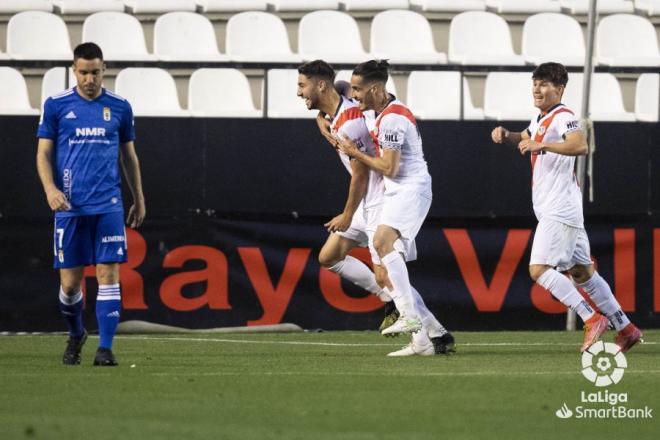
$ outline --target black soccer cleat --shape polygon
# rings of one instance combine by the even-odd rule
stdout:
[[[379,332],[381,332],[395,323],[399,319],[400,314],[393,301],[385,302],[384,309],[384,317],[382,322],[379,327]],[[398,336],[398,334],[388,334],[384,336],[392,337]]]
[[[67,341],[67,345],[63,355],[63,365],[79,365],[81,362],[81,350],[87,339],[88,334],[85,329],[80,337],[72,337],[71,335]]]
[[[455,352],[455,339],[449,332],[441,336],[430,338],[434,346],[435,354],[449,354]]]
[[[106,348],[99,347],[96,352],[95,358],[92,366],[116,366],[118,365],[111,350]]]

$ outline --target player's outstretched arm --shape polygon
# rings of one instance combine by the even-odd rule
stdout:
[[[36,160],[37,164],[37,169],[42,185],[44,189],[49,206],[54,211],[64,211],[69,210],[71,206],[65,194],[57,188],[54,181],[52,163],[52,156],[54,148],[54,142],[50,139],[40,138],[38,144],[38,148]]]
[[[141,176],[139,162],[135,148],[133,141],[120,144],[120,160],[122,169],[133,198],[133,204],[129,210],[127,218],[127,223],[130,227],[135,228],[139,227],[142,223],[146,215],[146,209],[142,186]]]
[[[532,152],[539,151],[546,151],[558,154],[570,156],[578,156],[587,154],[588,150],[588,145],[584,133],[580,130],[576,130],[566,135],[564,142],[558,143],[542,143],[536,142],[530,139],[524,140],[520,142],[518,147],[522,155],[523,154],[528,151]]]
[[[512,132],[501,126],[497,126],[491,133],[491,138],[494,143],[511,145],[512,146],[517,146],[522,140],[529,139],[529,135],[526,130],[521,132]]]
[[[343,212],[335,217],[324,225],[330,232],[341,232],[345,231],[349,228],[355,213],[360,203],[363,199],[366,193],[369,179],[369,170],[367,166],[355,160],[351,160],[351,164],[352,174],[346,204]]]
[[[400,162],[400,151],[393,149],[385,149],[383,153],[382,157],[374,157],[359,150],[354,142],[347,138],[338,139],[338,148],[350,157],[353,157],[368,167],[385,176],[390,178],[394,177],[398,174]]]

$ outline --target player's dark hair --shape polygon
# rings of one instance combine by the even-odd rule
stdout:
[[[314,61],[307,62],[303,64],[298,67],[298,73],[304,75],[309,78],[313,78],[320,79],[327,81],[330,86],[334,83],[335,76],[335,72],[331,65],[326,62],[322,60],[312,60]]]
[[[566,68],[562,64],[553,62],[547,62],[539,65],[534,71],[532,75],[532,79],[552,82],[556,86],[566,86],[568,79],[568,74]]]
[[[92,42],[86,42],[82,43],[75,47],[74,52],[74,61],[80,58],[87,60],[92,60],[97,58],[103,61],[103,54],[101,48],[96,44]]]
[[[387,60],[370,60],[357,65],[353,71],[353,75],[360,76],[367,82],[379,82],[386,83],[389,76],[389,64]]]

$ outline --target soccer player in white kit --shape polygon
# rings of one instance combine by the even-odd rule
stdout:
[[[378,226],[373,241],[380,261],[386,268],[401,316],[394,325],[386,329],[381,333],[416,333],[421,327],[420,313],[414,300],[406,264],[406,254],[413,252],[414,241],[430,208],[432,198],[431,179],[423,154],[421,137],[415,119],[410,110],[385,89],[389,74],[387,61],[372,60],[357,65],[352,74],[351,83],[352,95],[363,111],[373,110],[376,115],[371,134],[377,149],[377,156],[367,155],[360,151],[355,143],[346,137],[340,140],[339,147],[345,154],[356,159],[383,176],[385,184],[384,200]],[[403,242],[403,251],[395,245]]]
[[[580,351],[585,351],[601,337],[611,323],[618,332],[616,343],[624,353],[641,340],[642,334],[638,328],[632,324],[613,295],[609,285],[594,269],[591,258],[589,242],[583,223],[582,195],[574,171],[575,157],[586,154],[588,150],[586,139],[576,115],[560,101],[568,80],[568,75],[564,66],[558,63],[543,63],[535,69],[532,76],[533,83],[532,92],[535,106],[540,110],[540,114],[532,119],[527,129],[521,132],[512,132],[501,126],[495,128],[491,134],[493,142],[517,146],[522,155],[530,151],[533,173],[532,192],[533,206],[538,222],[532,247],[529,269],[531,278],[549,291],[561,302],[575,311],[584,320],[584,341]],[[577,285],[585,291],[603,314],[595,311],[576,289],[573,284],[562,272],[570,274]]]
[[[381,175],[369,169],[363,164],[338,151],[341,161],[352,176],[348,199],[343,213],[332,219],[326,226],[331,234],[320,252],[319,260],[323,266],[371,292],[376,292],[383,301],[392,301],[390,295],[395,296],[387,287],[379,287],[388,284],[386,271],[382,267],[373,246],[369,246],[376,277],[363,263],[346,254],[356,246],[364,246],[373,241],[383,202],[383,180]],[[338,94],[334,87],[334,69],[322,60],[315,60],[299,66],[298,96],[304,99],[308,108],[318,109],[330,118],[330,136],[326,137],[331,143],[336,144],[338,137],[349,137],[364,154],[375,155],[375,147],[372,141],[362,112],[357,105],[347,98]],[[413,294],[423,317],[424,331],[420,332],[417,342],[388,356],[399,356],[444,354],[453,350],[453,338],[426,307],[418,292],[413,290]],[[377,276],[380,285],[374,285]]]

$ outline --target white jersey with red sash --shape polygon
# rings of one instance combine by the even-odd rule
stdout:
[[[386,192],[395,191],[403,185],[413,185],[419,188],[425,188],[422,192],[431,195],[431,179],[424,156],[422,146],[422,141],[415,118],[410,110],[400,101],[394,98],[376,118],[371,133],[378,155],[383,156],[383,150],[390,149],[400,151],[400,159],[399,170],[396,176],[384,178]]]
[[[543,218],[560,222],[573,227],[583,227],[582,195],[574,172],[575,156],[568,156],[544,151],[532,153],[531,162],[533,171],[532,188],[533,205],[536,217],[539,221]],[[568,134],[581,129],[579,121],[571,110],[562,104],[557,104],[546,113],[542,113],[531,121],[527,130],[531,138],[537,142],[550,143],[562,143]]]
[[[348,98],[341,96],[341,101],[335,116],[331,122],[331,131],[335,136],[342,137],[348,137],[355,143],[362,152],[372,156],[376,156],[376,150],[369,133],[365,120],[364,115],[356,104]],[[370,169],[368,187],[364,199],[364,208],[368,209],[382,202],[384,188],[382,175]],[[340,151],[338,151],[339,156],[347,171],[352,174],[350,159],[347,155]]]

